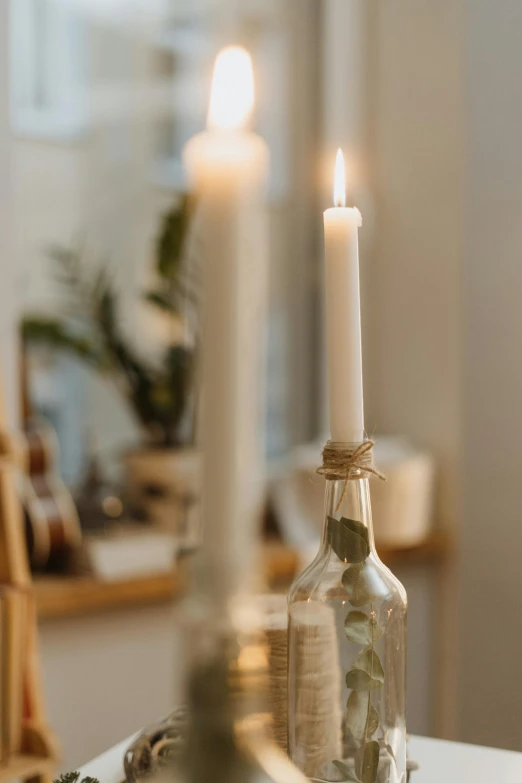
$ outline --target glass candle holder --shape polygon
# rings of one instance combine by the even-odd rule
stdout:
[[[268,707],[268,653],[266,637],[263,632],[259,597],[253,593],[249,579],[230,579],[225,591],[216,590],[216,585],[220,569],[215,569],[217,557],[206,548],[195,555],[192,564],[194,575],[191,589],[179,608],[180,627],[183,631],[184,646],[186,699],[188,723],[186,744],[169,779],[185,783],[307,783],[306,778],[275,742],[272,729],[273,723]],[[251,562],[249,573],[256,572],[255,565]],[[245,572],[238,568],[236,576]]]

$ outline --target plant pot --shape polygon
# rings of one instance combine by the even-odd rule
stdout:
[[[146,448],[127,452],[124,457],[127,495],[135,513],[157,527],[172,533],[184,541],[197,540],[199,533],[199,509],[201,462],[200,453],[192,449]]]

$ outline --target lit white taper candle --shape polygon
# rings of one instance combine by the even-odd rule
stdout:
[[[344,159],[341,150],[338,150],[335,169],[334,201],[335,207],[324,212],[326,280],[326,319],[331,440],[341,442],[359,442],[363,440],[364,432],[360,299],[359,276],[358,228],[363,223],[358,209],[346,207],[346,193]]]
[[[212,565],[216,570],[216,589],[225,597],[233,589],[230,581],[245,578],[240,569],[243,563],[251,570],[252,554],[262,501],[263,446],[261,437],[264,388],[262,367],[268,257],[264,202],[268,165],[268,153],[264,140],[247,129],[254,102],[253,70],[248,52],[238,47],[229,47],[221,52],[216,61],[206,130],[189,140],[184,155],[187,171],[198,201],[198,254],[204,269],[202,357],[203,505],[203,545],[213,553]]]

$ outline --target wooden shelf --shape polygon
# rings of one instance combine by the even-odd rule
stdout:
[[[46,620],[87,614],[168,601],[182,592],[183,580],[181,573],[173,572],[164,574],[154,574],[132,579],[109,582],[102,582],[93,577],[42,577],[34,579],[34,590],[39,620]],[[452,550],[452,538],[442,531],[436,531],[422,544],[409,548],[380,548],[379,553],[383,561],[392,567],[405,564],[419,564],[439,560]],[[271,587],[283,589],[290,583],[300,567],[299,554],[278,540],[272,540],[264,544],[264,565],[266,580]]]
[[[183,584],[183,573],[152,574],[130,579],[113,581],[101,581],[92,576],[78,577],[43,576],[34,578],[34,590],[38,616],[42,620],[92,613],[167,601],[181,593]],[[264,565],[267,582],[272,586],[291,581],[298,568],[299,560],[298,554],[280,542],[275,541],[264,544]]]
[[[22,754],[13,756],[7,761],[5,765],[0,766],[0,783],[7,783],[7,781],[22,780],[26,780],[37,776],[52,775],[56,764],[54,759],[33,755]]]
[[[448,531],[442,530],[435,530],[421,543],[412,547],[396,547],[392,548],[383,546],[377,547],[379,556],[384,563],[390,567],[397,565],[412,564],[421,564],[432,561],[437,561],[449,555],[454,550],[454,542],[453,538]]]
[[[265,578],[270,587],[275,587],[278,585],[290,583],[298,571],[300,566],[300,558],[297,552],[278,540],[268,541],[264,544],[264,562]]]
[[[93,577],[40,577],[34,579],[34,591],[38,617],[40,620],[79,615],[128,607],[132,607],[169,600],[181,591],[181,577],[173,572],[161,574],[152,574],[127,580],[101,581]]]

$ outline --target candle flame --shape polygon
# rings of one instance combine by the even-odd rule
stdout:
[[[245,126],[251,114],[254,103],[254,84],[252,62],[250,56],[246,50],[237,46],[231,46],[222,50],[217,57],[214,69],[207,127],[224,130],[239,129]]]
[[[335,168],[334,187],[333,193],[334,197],[334,205],[337,207],[346,207],[346,182],[344,157],[341,149],[339,148],[337,152]]]

